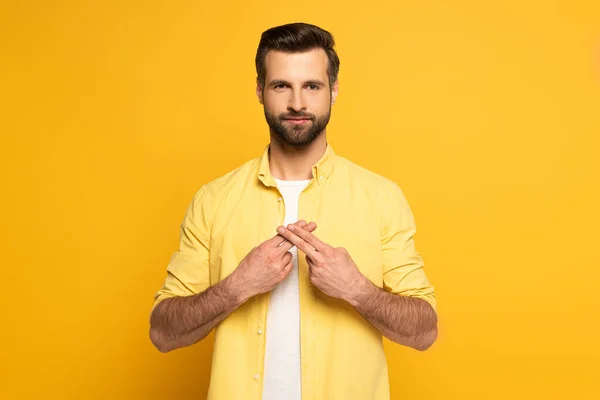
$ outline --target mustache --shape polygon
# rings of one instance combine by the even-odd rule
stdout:
[[[290,112],[292,113],[280,114],[279,118],[282,119],[307,119],[314,120],[315,118],[316,117],[312,114],[306,113],[302,113]]]

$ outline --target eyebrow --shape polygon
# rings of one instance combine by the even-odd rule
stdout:
[[[269,82],[269,86],[274,86],[282,84],[285,85],[291,86],[291,83],[285,80],[277,79],[276,79]],[[311,80],[304,82],[304,85],[312,85],[324,87],[325,85],[326,84],[322,81],[318,80]]]

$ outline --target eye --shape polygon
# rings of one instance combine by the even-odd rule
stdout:
[[[317,85],[311,84],[306,87],[310,90],[317,90],[320,88]]]
[[[284,89],[286,86],[286,84],[280,83],[282,84],[278,84],[274,86],[274,89],[278,90],[280,89]]]

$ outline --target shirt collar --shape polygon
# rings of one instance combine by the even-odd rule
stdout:
[[[336,161],[337,156],[328,141],[327,143],[325,152],[319,161],[312,166],[312,173],[315,180],[319,185],[323,185],[330,177]],[[275,180],[271,174],[269,162],[269,154],[270,144],[264,148],[260,161],[258,173],[258,178],[265,186],[277,186]]]

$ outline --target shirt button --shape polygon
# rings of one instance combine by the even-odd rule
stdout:
[[[259,374],[255,374],[254,377],[255,380],[257,380],[261,377],[260,376]]]
[[[281,196],[280,198],[279,196],[278,201],[281,202],[282,200]]]
[[[324,178],[324,177],[322,174],[320,177],[319,175],[319,180],[321,180],[321,182]]]
[[[263,332],[263,331],[260,327],[257,331],[257,332],[260,336]]]

